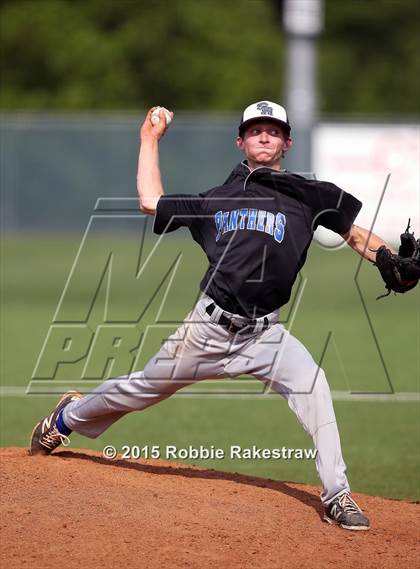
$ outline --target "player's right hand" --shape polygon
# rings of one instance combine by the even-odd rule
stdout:
[[[166,132],[169,126],[166,122],[165,114],[162,109],[159,114],[160,119],[159,124],[153,125],[151,120],[151,116],[156,107],[156,105],[148,110],[144,121],[141,127],[140,132],[140,137],[142,141],[148,138],[155,138],[156,140],[160,140]],[[170,112],[173,121],[174,114],[173,112]]]

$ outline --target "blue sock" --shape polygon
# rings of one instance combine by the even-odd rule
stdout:
[[[65,425],[63,418],[63,411],[61,411],[58,416],[56,422],[57,428],[60,433],[66,436],[70,435],[72,431],[72,430]]]

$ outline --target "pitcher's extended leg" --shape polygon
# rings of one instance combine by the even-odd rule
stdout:
[[[233,376],[243,373],[251,374],[262,381],[269,387],[287,399],[289,406],[294,412],[308,434],[312,437],[317,452],[316,467],[323,486],[321,498],[325,505],[339,494],[350,491],[346,475],[346,468],[342,455],[340,440],[334,411],[329,387],[323,370],[316,364],[308,350],[280,324],[275,324],[242,351],[239,357],[233,357],[226,370]],[[249,358],[248,365],[243,369],[245,358]]]
[[[71,403],[63,410],[63,420],[70,429],[90,438],[96,438],[120,418],[131,411],[142,410],[159,402],[169,397],[182,388],[198,380],[194,378],[188,379],[176,379],[172,376],[174,364],[166,350],[163,346],[160,351],[150,360],[143,371],[135,372],[129,375],[106,381],[90,394],[77,401]]]
[[[49,454],[62,444],[67,444],[68,436],[73,430],[87,437],[94,438],[98,436],[119,419],[130,411],[142,410],[167,398],[183,387],[205,379],[224,377],[224,354],[229,345],[226,341],[227,333],[210,321],[204,306],[206,301],[202,298],[187,316],[182,324],[168,339],[156,355],[149,361],[144,370],[106,381],[85,398],[75,391],[64,394],[53,410],[36,424],[31,435],[30,444],[31,454]]]

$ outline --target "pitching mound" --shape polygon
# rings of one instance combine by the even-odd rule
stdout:
[[[1,566],[10,569],[18,567],[67,568],[108,568],[121,567],[154,569],[195,568],[279,569],[340,567],[353,569],[357,567],[404,568],[417,567],[420,551],[418,543],[420,505],[355,494],[356,498],[371,520],[372,528],[369,532],[349,532],[322,522],[318,488],[294,483],[267,480],[162,461],[107,461],[97,453],[80,450],[60,451],[49,457],[30,457],[25,449],[0,449],[2,498],[1,505]]]

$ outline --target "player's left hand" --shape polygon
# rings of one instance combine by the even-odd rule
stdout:
[[[148,138],[156,138],[154,139],[159,140],[163,137],[169,126],[166,121],[165,112],[163,109],[160,110],[159,115],[160,121],[156,124],[152,124],[152,113],[158,107],[154,106],[148,110],[144,121],[141,127],[140,132],[140,137],[142,141]],[[174,114],[173,112],[169,112],[169,113],[173,121]]]
[[[376,252],[376,257],[375,264],[380,272],[388,291],[387,294],[378,297],[388,296],[392,291],[396,293],[404,293],[410,290],[416,286],[420,278],[420,239],[416,239],[413,233],[409,233],[410,219],[408,225],[404,233],[400,235],[401,243],[398,254],[393,254],[386,246],[381,246]]]

